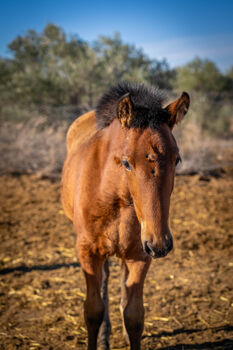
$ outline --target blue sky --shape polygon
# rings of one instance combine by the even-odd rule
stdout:
[[[42,30],[47,23],[53,23],[62,27],[67,34],[78,34],[83,40],[93,41],[100,35],[112,35],[116,31],[120,32],[123,40],[142,48],[152,58],[166,58],[171,67],[184,64],[196,56],[203,58],[208,58],[216,62],[219,68],[225,71],[233,65],[233,0],[168,0],[164,1],[158,0],[110,1],[72,0],[0,0],[0,56],[10,56],[6,45],[18,35],[24,35],[28,29]]]

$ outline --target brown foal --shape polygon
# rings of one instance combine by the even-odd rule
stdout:
[[[122,279],[121,309],[125,336],[133,350],[140,349],[140,341],[144,325],[143,284],[152,258],[165,257],[173,246],[172,236],[168,225],[170,198],[173,188],[175,167],[180,160],[179,151],[172,130],[175,124],[182,120],[189,107],[189,97],[186,93],[166,107],[163,107],[163,99],[160,92],[153,87],[140,84],[132,84],[125,82],[109,90],[101,99],[96,109],[78,118],[71,126],[67,135],[67,157],[64,165],[62,179],[62,201],[66,215],[72,220],[77,234],[77,252],[86,280],[87,289],[84,313],[88,331],[88,350],[96,349],[98,333],[100,349],[109,349],[110,323],[108,313],[108,298],[107,285],[109,273],[108,258],[114,254],[121,259]]]

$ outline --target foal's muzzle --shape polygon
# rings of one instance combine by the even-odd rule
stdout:
[[[165,241],[162,247],[158,247],[157,244],[153,244],[153,242],[147,241],[145,241],[143,246],[144,252],[151,256],[153,258],[157,258],[164,257],[172,250],[173,246],[173,240],[171,236],[169,239]]]

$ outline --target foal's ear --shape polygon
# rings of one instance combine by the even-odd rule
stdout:
[[[117,107],[117,116],[123,128],[124,127],[128,127],[130,126],[130,122],[133,117],[134,114],[132,101],[131,101],[129,92],[128,94],[127,92],[119,101]]]
[[[184,92],[183,92],[181,96],[181,97],[174,101],[165,108],[165,110],[169,113],[170,117],[169,116],[168,124],[171,129],[173,129],[174,125],[178,123],[183,119],[187,112],[189,107],[190,101],[190,99],[188,93]]]

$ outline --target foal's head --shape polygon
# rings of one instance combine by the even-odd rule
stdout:
[[[141,225],[141,239],[144,251],[151,256],[155,258],[166,256],[173,246],[172,236],[168,224],[170,197],[173,189],[175,170],[176,165],[181,161],[179,150],[172,132],[174,125],[182,120],[188,109],[189,105],[189,97],[187,93],[183,93],[178,99],[164,108],[162,108],[162,97],[156,89],[142,85],[135,85],[123,84],[114,89],[101,100],[110,101],[111,93],[115,98],[118,97],[117,93],[122,95],[114,105],[113,101],[104,105],[108,108],[106,114],[111,115],[111,108],[116,108],[116,114],[121,126],[124,135],[121,156],[122,171],[126,173],[129,191],[132,197],[137,217]],[[103,106],[100,102],[97,112],[97,123],[99,115]],[[103,122],[103,118],[98,121]]]

